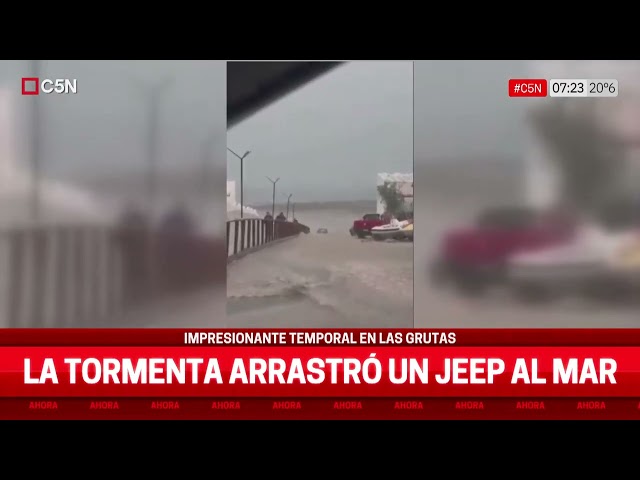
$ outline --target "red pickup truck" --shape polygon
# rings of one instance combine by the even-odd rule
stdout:
[[[491,286],[502,283],[506,278],[506,262],[511,255],[527,251],[533,251],[571,241],[574,233],[573,225],[565,219],[546,217],[535,211],[527,208],[507,208],[492,209],[483,213],[474,226],[446,232],[442,240],[438,256],[431,268],[432,280],[436,283],[451,283],[465,293],[481,293]]]
[[[355,220],[351,229],[350,230],[351,235],[355,235],[359,238],[365,238],[366,236],[371,234],[371,229],[375,227],[383,225],[386,223],[383,219],[381,215],[376,213],[377,214],[365,214],[361,219]]]

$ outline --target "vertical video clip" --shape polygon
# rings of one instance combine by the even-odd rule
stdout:
[[[234,327],[294,328],[413,327],[413,62],[228,62],[227,67],[227,257],[227,323]]]
[[[415,66],[415,152],[417,241],[415,248],[415,327],[581,328],[637,327],[640,272],[640,239],[637,234],[640,223],[640,128],[636,120],[640,112],[640,63],[632,61],[416,61]],[[621,93],[615,98],[509,98],[507,85],[510,78],[563,79],[618,79]]]
[[[0,326],[8,327],[214,327],[224,323],[226,299],[225,223],[224,198],[226,139],[226,63],[213,61],[1,61],[0,69]]]

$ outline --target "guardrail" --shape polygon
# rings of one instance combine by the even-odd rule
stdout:
[[[89,327],[102,324],[135,306],[217,283],[222,284],[226,281],[223,240],[189,235],[172,235],[145,231],[72,226],[39,228],[33,227],[0,231],[0,326],[19,328],[58,327]]]
[[[194,235],[169,234],[136,229],[105,228],[90,226],[59,226],[55,227],[29,227],[0,230],[0,327],[25,328],[54,327],[92,327],[105,324],[133,307],[212,285],[226,283],[226,263],[224,259],[224,240]],[[228,260],[272,242],[310,231],[307,227],[298,223],[265,221],[259,218],[227,221],[226,251]]]
[[[309,233],[309,227],[298,223],[279,221],[271,221],[260,219],[235,219],[227,222],[226,230],[227,248],[227,257],[233,258],[247,251],[256,249],[264,245],[280,239],[294,236],[303,233]]]

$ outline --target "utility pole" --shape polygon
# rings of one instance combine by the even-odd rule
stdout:
[[[275,204],[276,190],[276,186],[277,182],[280,180],[280,176],[274,180],[273,180],[269,177],[265,177],[272,183],[273,187],[272,206],[272,215],[275,219]]]
[[[154,207],[156,201],[158,157],[157,159],[158,143],[159,119],[159,115],[161,96],[164,91],[164,85],[155,85],[149,90],[148,103],[148,119],[147,154],[147,168],[146,189],[149,215],[153,218]]]
[[[160,103],[168,88],[173,83],[173,78],[168,78],[158,83],[151,83],[134,80],[138,87],[143,99],[146,103],[146,109],[148,126],[146,142],[146,154],[145,190],[147,205],[147,221],[153,226],[155,219],[155,209],[157,182],[157,161]],[[155,239],[150,228],[147,235],[146,256],[147,283],[145,287],[148,295],[154,295],[158,290],[157,280],[158,282],[157,262],[155,258]]]
[[[289,194],[287,197],[287,221],[289,218],[290,204],[290,200],[293,194]]]
[[[168,91],[168,87],[172,84],[174,78],[169,78],[158,83],[152,84],[144,82],[137,82],[146,102],[148,127],[146,140],[147,162],[145,188],[147,199],[149,220],[153,220],[154,209],[157,191],[158,131],[159,133],[160,106],[163,96]]]
[[[36,95],[32,100],[32,109],[31,128],[32,132],[31,157],[31,170],[32,176],[30,210],[32,220],[37,224],[41,219],[41,194],[42,154],[41,150],[42,132],[41,103]],[[31,68],[33,77],[40,78],[41,70],[41,60],[31,60]]]
[[[240,215],[241,219],[243,218],[244,204],[243,194],[244,190],[244,184],[243,186],[244,176],[243,169],[244,160],[252,151],[247,151],[241,156],[229,148],[226,149],[240,160]]]
[[[210,165],[212,158],[212,149],[216,138],[212,135],[203,141],[202,150],[202,169],[200,183],[202,189],[200,194],[201,196],[200,200],[202,209],[202,221],[205,222],[207,215],[207,200],[209,192],[211,178],[211,170]]]

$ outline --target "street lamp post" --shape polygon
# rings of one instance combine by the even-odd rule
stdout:
[[[276,190],[276,186],[277,182],[281,179],[279,177],[274,180],[269,177],[265,177],[272,183],[273,187],[272,204],[272,215],[275,219],[275,204]]]
[[[148,128],[147,135],[147,160],[146,183],[146,190],[149,216],[153,217],[154,206],[157,186],[157,159],[159,120],[160,103],[162,99],[162,95],[166,93],[168,88],[173,83],[173,78],[168,78],[158,83],[152,84],[135,80],[135,82],[141,91],[145,96],[143,97],[147,103]]]
[[[41,159],[41,128],[42,124],[41,117],[41,103],[38,98],[32,98],[32,148],[31,154],[32,160],[32,176],[31,215],[34,222],[39,222],[41,215],[41,207],[40,188],[42,164]],[[41,68],[41,60],[33,60],[31,68],[34,78],[40,78]]]
[[[211,179],[211,164],[213,147],[217,139],[217,137],[212,134],[205,139],[202,145],[202,176],[200,185],[202,189],[200,193],[201,197],[202,212],[203,221],[206,221],[207,211],[207,197],[210,192],[209,191]]]
[[[164,95],[173,82],[174,78],[167,78],[157,83],[144,82],[137,79],[132,79],[142,96],[143,100],[147,102],[146,106],[148,127],[147,134],[147,151],[145,183],[147,205],[147,221],[152,225],[155,219],[155,207],[157,184],[157,162],[160,104]],[[148,282],[147,289],[150,294],[157,292],[158,285],[157,264],[154,254],[155,238],[149,229],[147,233],[146,267]]]
[[[292,206],[292,217],[294,221],[295,219],[295,203],[293,203]]]
[[[290,204],[290,200],[293,194],[289,194],[287,197],[287,221],[289,218]]]
[[[252,151],[247,151],[241,156],[229,148],[226,149],[240,160],[240,214],[241,220],[243,217],[244,205],[243,194],[244,190],[243,181],[244,174],[243,173],[243,168],[244,160]]]

